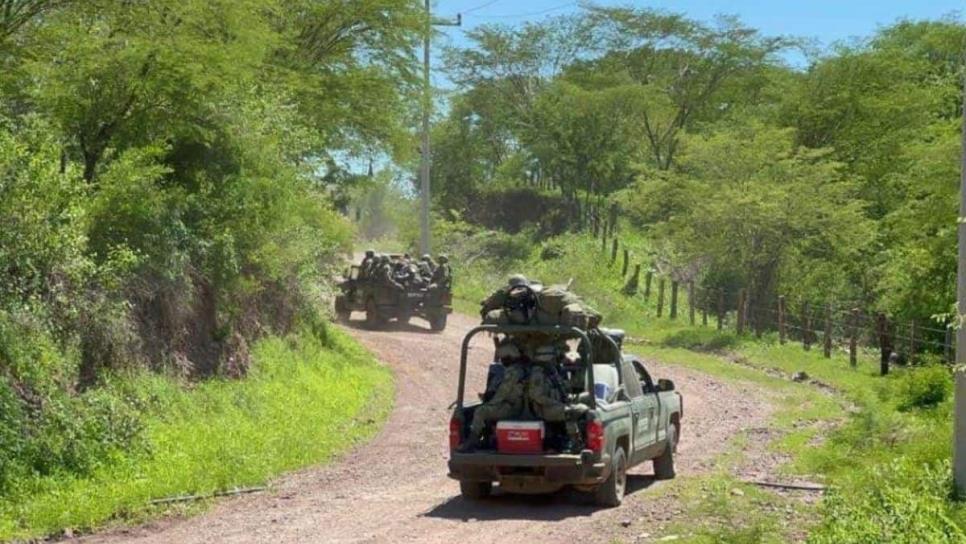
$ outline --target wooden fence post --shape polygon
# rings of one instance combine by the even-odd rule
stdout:
[[[806,301],[803,305],[802,326],[803,324],[803,347],[806,351],[810,351],[811,341],[811,323],[810,304]]]
[[[764,324],[761,312],[760,303],[757,296],[749,296],[748,304],[749,308],[751,322],[755,333],[756,338],[761,338],[763,333]]]
[[[622,274],[621,272],[622,277],[626,277],[628,271],[629,265],[629,250],[625,247],[623,251],[623,257]]]
[[[748,289],[745,289],[745,303],[741,307],[741,313],[744,314],[745,328],[751,327],[751,319],[749,319],[750,315],[751,305],[751,293],[748,292]]]
[[[725,296],[723,291],[719,291],[718,295],[717,306],[717,330],[720,331],[723,329],[724,312],[725,300]]]
[[[832,308],[831,304],[826,304],[824,336],[824,354],[825,358],[831,358],[832,340]]]
[[[630,278],[625,285],[623,289],[623,293],[627,295],[635,295],[638,290],[641,265],[636,263],[633,275]]]
[[[644,295],[645,299],[649,299],[651,293],[651,289],[653,276],[653,270],[649,269],[645,276],[645,288]]]
[[[917,349],[917,323],[915,319],[910,321],[909,354],[907,360],[909,364],[912,364],[916,355]]]
[[[678,297],[679,285],[678,281],[672,280],[671,287],[671,294],[670,317],[672,319],[676,319],[677,317]]]
[[[778,323],[780,344],[784,345],[786,342],[785,308],[785,296],[781,294],[778,298]]]
[[[952,337],[952,329],[948,323],[945,330],[944,351],[945,360],[948,364],[953,362]]]
[[[884,313],[877,314],[877,329],[880,351],[880,375],[884,376],[889,373],[889,363],[893,350],[892,340],[889,329],[889,324],[888,319]]]
[[[857,349],[858,325],[860,316],[858,307],[851,310],[849,350],[849,358],[850,366],[854,368],[857,366]]]
[[[742,288],[739,292],[736,313],[736,326],[737,334],[740,335],[744,333],[745,316],[746,288]]]
[[[616,262],[618,251],[618,238],[615,236],[612,241],[611,260],[611,264],[614,264]]]
[[[658,285],[658,290],[657,313],[657,317],[662,317],[663,311],[664,302],[665,286],[665,279],[663,278],[659,278]]]
[[[688,281],[688,292],[689,314],[689,324],[694,327],[695,324],[695,303],[694,298],[695,294],[693,281]]]

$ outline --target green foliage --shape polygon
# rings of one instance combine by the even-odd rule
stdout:
[[[681,174],[650,178],[645,176],[626,192],[627,209],[645,214],[634,219],[639,222],[660,220],[649,200],[666,191],[673,196],[663,198],[665,218],[653,224],[654,235],[674,247],[668,257],[677,268],[686,269],[692,263],[702,263],[702,268],[724,278],[736,278],[755,295],[770,301],[776,292],[811,298],[819,285],[828,297],[848,293],[850,264],[872,240],[872,227],[863,214],[862,202],[854,198],[854,184],[842,175],[840,165],[825,158],[826,152],[795,148],[792,131],[753,123],[744,126],[737,124],[702,137],[687,138],[681,157]],[[714,288],[728,287],[711,284]]]
[[[897,397],[897,405],[900,410],[908,410],[934,407],[944,402],[949,396],[952,391],[953,382],[948,367],[936,364],[918,368],[899,374],[893,387],[894,393]]]
[[[824,521],[809,537],[808,542],[816,544],[830,543],[841,544],[880,542],[909,543],[947,543],[962,542],[966,535],[949,517],[948,503],[951,486],[951,472],[948,462],[919,466],[900,460],[872,470],[870,482],[863,490],[846,493],[833,488],[823,502]]]
[[[330,277],[350,249],[351,225],[335,210],[335,202],[353,182],[342,164],[363,152],[404,161],[410,156],[409,104],[418,79],[412,70],[414,47],[426,28],[423,9],[409,0],[332,1],[160,0],[151,2],[0,0],[0,271],[4,280],[0,286],[0,538],[16,534],[40,535],[68,526],[91,526],[123,511],[141,511],[150,491],[140,478],[156,478],[175,491],[226,484],[235,468],[243,478],[255,479],[326,455],[335,447],[312,436],[273,435],[288,451],[259,450],[271,460],[243,457],[216,467],[217,454],[242,450],[234,429],[256,444],[266,419],[232,429],[230,417],[244,418],[296,393],[251,394],[250,413],[229,410],[237,391],[258,391],[259,384],[202,383],[188,396],[183,380],[237,378],[256,373],[250,362],[278,365],[300,358],[328,364],[336,357],[320,344],[314,354],[251,349],[262,337],[286,335],[320,322],[332,289]],[[343,424],[380,374],[344,370],[351,390],[326,395],[347,402],[346,410],[308,398],[301,405],[318,411],[302,421],[315,432],[338,434],[320,421],[330,415]],[[333,370],[304,375],[310,397],[332,388]],[[206,428],[207,402],[225,407],[225,418]],[[164,427],[164,418],[183,408],[184,418]],[[278,378],[295,392],[299,387],[279,370]]]
[[[254,365],[247,381],[212,380],[188,389],[172,379],[144,373],[117,378],[117,383],[72,402],[81,406],[60,407],[48,417],[57,421],[43,435],[46,449],[75,456],[70,459],[90,463],[83,473],[65,466],[56,459],[50,459],[50,472],[29,472],[0,495],[0,539],[41,537],[64,528],[93,529],[116,517],[135,519],[149,511],[149,500],[183,494],[204,494],[241,486],[257,485],[282,472],[324,461],[373,434],[391,408],[391,376],[358,345],[339,331],[328,331],[329,346],[308,331],[285,338],[274,337],[260,341],[253,350]],[[138,447],[123,446],[124,433],[139,433]],[[0,387],[0,404],[10,396]],[[6,411],[0,412],[0,423],[10,417]],[[0,442],[0,453],[9,446]],[[103,445],[93,438],[101,435]]]

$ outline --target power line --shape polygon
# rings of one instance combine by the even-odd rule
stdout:
[[[572,7],[578,6],[578,2],[567,2],[569,3],[559,5],[542,10],[533,12],[513,14],[493,15],[477,15],[476,18],[494,18],[498,19],[509,18],[520,18],[540,15]]]
[[[460,12],[464,15],[471,13],[490,6],[502,0],[493,0],[469,9]]]

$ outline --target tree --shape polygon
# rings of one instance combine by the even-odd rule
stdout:
[[[777,290],[797,296],[821,292],[828,296],[850,292],[849,262],[857,258],[872,239],[872,224],[864,216],[863,203],[855,198],[855,183],[844,176],[840,164],[827,159],[828,151],[796,148],[794,131],[764,126],[756,122],[745,124],[735,122],[706,136],[687,137],[680,164],[681,173],[654,180],[644,178],[637,182],[638,190],[628,194],[628,198],[646,200],[670,185],[681,185],[688,198],[677,202],[678,210],[655,226],[654,238],[667,240],[672,264],[681,269],[694,268],[705,271],[707,281],[735,281],[749,288],[751,308],[764,309],[755,302],[772,300]]]
[[[753,76],[777,62],[774,55],[794,42],[783,38],[766,38],[733,18],[720,17],[716,27],[709,27],[676,14],[665,14],[650,9],[591,7],[590,13],[591,24],[602,52],[600,58],[577,64],[576,71],[584,73],[619,73],[642,87],[651,99],[641,106],[642,122],[654,165],[663,170],[671,168],[679,147],[680,134],[697,123],[714,120],[727,111],[731,105],[717,100],[722,91],[733,79]]]

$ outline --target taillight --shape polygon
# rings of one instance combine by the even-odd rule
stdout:
[[[598,419],[589,420],[586,426],[586,437],[587,447],[595,453],[599,454],[603,451],[604,441],[604,427],[602,421]]]
[[[450,421],[449,428],[449,444],[451,450],[455,450],[461,442],[462,423],[459,418],[454,416]]]

